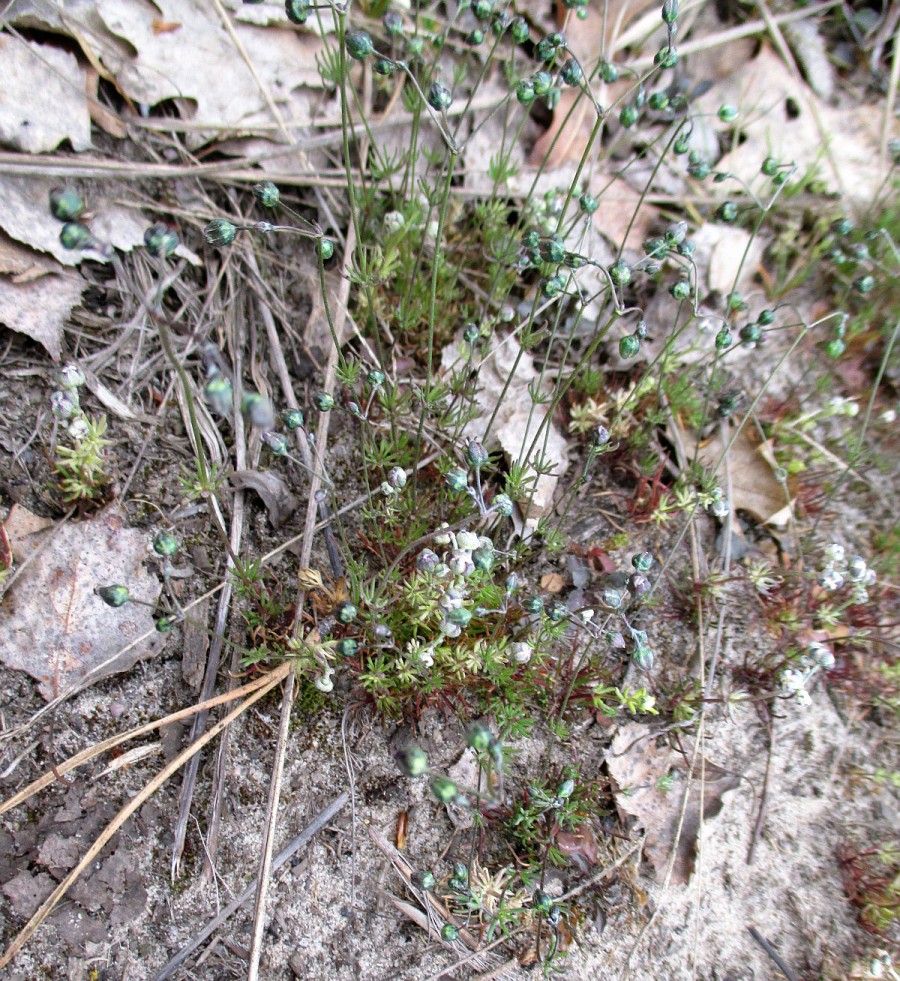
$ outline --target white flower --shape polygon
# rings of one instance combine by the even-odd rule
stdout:
[[[818,666],[827,670],[834,666],[835,660],[833,653],[826,645],[818,642],[814,642],[809,644],[807,651],[813,662]]]
[[[804,676],[802,672],[794,669],[787,668],[782,671],[778,678],[779,688],[786,694],[792,694],[803,688]]]
[[[850,580],[854,582],[859,582],[864,579],[868,571],[867,564],[861,556],[855,555],[847,562],[847,570]]]
[[[817,580],[819,585],[827,591],[832,592],[840,589],[843,585],[845,580],[842,574],[832,567],[827,567],[819,576]]]
[[[456,542],[459,549],[470,552],[475,550],[479,545],[479,536],[471,532],[463,531],[456,534]]]
[[[383,221],[383,225],[384,231],[388,234],[392,234],[400,230],[405,223],[405,219],[402,213],[398,211],[390,211],[385,214]]]
[[[529,643],[525,642],[516,642],[510,648],[513,659],[519,664],[524,664],[529,662],[533,656],[534,650],[533,646]]]
[[[811,703],[811,698],[809,694],[806,690],[801,688],[796,693],[794,697],[795,703],[801,708],[807,708]]]
[[[845,550],[843,546],[837,543],[832,543],[826,547],[824,554],[829,565],[834,564],[839,564],[843,562],[845,557]]]
[[[729,503],[724,500],[717,500],[712,502],[709,509],[710,513],[715,517],[721,519],[728,515],[731,509]]]
[[[90,429],[89,424],[84,416],[77,416],[69,425],[67,431],[70,437],[75,440],[83,440],[89,433]]]
[[[437,530],[434,536],[435,543],[439,545],[448,545],[451,540],[451,532],[447,523],[442,523]]]
[[[80,387],[85,384],[86,379],[83,371],[76,364],[70,363],[62,367],[59,372],[60,383],[66,388],[72,389]]]

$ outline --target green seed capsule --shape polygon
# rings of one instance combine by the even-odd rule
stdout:
[[[318,256],[324,261],[331,259],[334,254],[334,243],[329,239],[325,238],[321,238],[317,240],[315,248],[317,256]]]
[[[204,394],[215,414],[221,416],[226,416],[231,412],[233,404],[233,386],[229,379],[222,375],[215,375],[206,384],[204,388]]]
[[[568,59],[561,68],[561,78],[568,86],[575,86],[580,84],[583,78],[583,72],[579,63],[573,59]]]
[[[621,357],[626,360],[636,356],[640,349],[640,341],[638,337],[632,334],[622,337],[619,342],[619,352]]]
[[[490,728],[483,723],[475,721],[471,723],[466,731],[466,745],[478,752],[486,752],[492,738],[492,734]]]
[[[445,485],[452,491],[458,493],[465,491],[468,485],[468,477],[466,473],[460,469],[454,468],[447,472],[444,477]]]
[[[627,129],[635,125],[639,119],[640,111],[634,106],[630,105],[622,108],[619,115],[619,120],[622,126]]]
[[[598,210],[599,203],[595,197],[588,193],[583,193],[579,199],[579,209],[585,214],[591,215]]]
[[[310,12],[310,4],[309,0],[286,0],[285,5],[285,12],[288,18],[293,24],[304,25],[308,19]]]
[[[450,91],[444,86],[437,82],[433,82],[429,88],[427,96],[427,103],[434,109],[439,112],[443,112],[450,108],[452,101],[452,97]]]
[[[489,454],[481,443],[477,440],[469,440],[464,455],[466,460],[470,467],[474,469],[479,470],[489,462]]]
[[[402,34],[404,29],[403,18],[396,10],[390,10],[384,15],[382,23],[388,35],[393,36],[398,36]]]
[[[668,47],[663,47],[654,58],[654,63],[659,66],[665,69],[672,69],[678,64],[679,56],[675,49]]]
[[[356,619],[358,612],[357,608],[352,602],[343,602],[336,612],[336,616],[339,622],[345,625],[352,623]]]
[[[109,606],[115,608],[119,608],[129,601],[130,595],[128,588],[124,585],[116,584],[96,588],[95,593]]]
[[[456,784],[448,778],[439,776],[432,779],[429,786],[435,797],[444,804],[449,804],[457,796],[458,790]]]
[[[653,557],[651,553],[647,552],[642,552],[633,556],[631,561],[634,569],[638,572],[643,574],[649,571],[653,565]]]
[[[345,638],[338,642],[338,650],[341,655],[345,657],[354,657],[358,650],[358,642],[352,638]]]
[[[365,30],[350,30],[345,36],[345,45],[347,53],[350,57],[356,60],[362,61],[374,51],[374,46],[371,36]]]
[[[741,327],[739,334],[742,344],[746,347],[754,347],[762,340],[762,330],[758,324],[754,323],[750,323]]]
[[[153,542],[153,549],[158,555],[168,557],[172,556],[178,551],[179,545],[178,539],[174,535],[169,532],[163,531],[156,535]]]
[[[436,878],[430,870],[415,871],[411,876],[411,881],[414,886],[422,891],[429,892],[435,888],[436,884]]]
[[[84,201],[77,191],[70,187],[52,188],[49,197],[49,202],[51,214],[60,221],[67,222],[75,221],[81,216],[85,209]]]
[[[76,222],[67,222],[63,226],[60,232],[59,239],[63,247],[70,250],[84,249],[90,247],[93,241],[92,236],[88,228],[83,224]]]
[[[718,351],[723,351],[728,349],[733,343],[733,336],[729,328],[723,327],[718,332],[715,339],[715,346]]]
[[[314,396],[314,402],[318,410],[322,412],[326,412],[329,411],[335,407],[335,399],[330,393],[320,392]]]
[[[537,71],[531,77],[531,81],[535,95],[539,97],[544,96],[549,92],[552,85],[552,77],[548,72],[542,71]]]
[[[780,171],[773,176],[772,181],[773,185],[777,187],[783,186],[789,179],[790,175],[788,171],[784,170],[785,171]]]
[[[544,600],[539,596],[533,596],[525,599],[522,604],[523,608],[529,613],[538,614],[544,610]]]
[[[549,63],[553,61],[556,55],[556,47],[547,36],[537,43],[535,50],[535,57],[542,62]]]
[[[398,766],[405,775],[411,778],[416,778],[425,774],[428,769],[427,757],[424,751],[417,744],[410,744],[396,753],[395,758]]]
[[[649,672],[653,667],[654,661],[654,657],[652,649],[643,645],[639,645],[633,652],[631,656],[631,661],[638,669]]]
[[[179,238],[176,232],[164,223],[158,222],[149,227],[144,234],[144,243],[147,250],[153,256],[164,258],[173,255],[179,244]]]
[[[837,220],[832,223],[831,227],[835,234],[844,237],[850,234],[853,230],[853,223],[850,219],[845,217]]]
[[[542,259],[548,262],[554,263],[558,263],[562,262],[566,254],[566,248],[564,240],[559,235],[554,235],[553,237],[540,243],[539,250]]]
[[[555,298],[563,292],[565,288],[565,279],[561,276],[554,276],[542,281],[541,286],[542,295],[546,298],[551,299]]]
[[[669,292],[676,300],[681,301],[687,300],[691,294],[691,286],[689,281],[685,280],[679,280],[671,286]]]
[[[172,631],[178,621],[177,616],[165,615],[156,619],[155,624],[156,631],[160,633],[167,633]]]
[[[518,17],[511,23],[511,34],[513,39],[516,44],[523,44],[529,39],[530,31],[527,21],[523,17]]]
[[[539,913],[545,915],[548,913],[552,905],[552,901],[550,896],[540,890],[538,890],[534,893],[533,900],[534,909]]]
[[[267,208],[274,208],[280,203],[280,192],[277,186],[271,181],[263,181],[253,186],[253,193],[255,197],[260,204]]]
[[[304,422],[304,417],[302,411],[298,409],[287,409],[282,412],[281,417],[283,423],[288,430],[293,431],[303,426]]]
[[[678,0],[665,0],[662,9],[662,19],[666,24],[671,26],[677,19],[679,11],[679,5]]]
[[[485,35],[483,30],[479,29],[475,29],[467,36],[466,41],[469,44],[473,46],[477,46],[483,43]]]
[[[650,109],[657,111],[661,111],[665,109],[669,106],[669,100],[665,93],[660,92],[656,92],[651,94],[648,100],[648,105]]]
[[[492,0],[474,0],[472,7],[472,11],[477,20],[485,21],[489,19],[493,11],[493,4]]]
[[[456,940],[459,936],[459,929],[452,924],[448,923],[441,928],[441,936],[444,941],[451,942]]]
[[[774,322],[775,314],[773,310],[765,309],[759,313],[757,320],[761,326],[769,326]]]
[[[513,510],[513,503],[510,497],[505,494],[499,494],[494,497],[491,508],[504,517],[511,517]]]
[[[600,67],[600,75],[602,80],[607,84],[611,84],[617,81],[619,77],[619,73],[617,68],[614,64],[607,62],[603,62]]]
[[[689,151],[689,144],[688,137],[683,136],[678,138],[673,145],[673,152],[677,155],[683,155]]]
[[[523,105],[529,105],[534,102],[535,98],[534,86],[531,81],[526,79],[518,82],[516,88],[516,98],[519,103]]]
[[[766,157],[761,166],[761,173],[766,176],[772,177],[779,171],[780,163],[775,157]]]
[[[835,359],[839,357],[843,354],[846,348],[845,342],[840,338],[835,338],[826,344],[826,352],[828,356]]]
[[[723,203],[716,211],[716,217],[725,222],[732,222],[737,218],[738,210],[737,205],[733,202],[729,201]]]
[[[739,112],[737,108],[728,104],[724,104],[717,110],[717,115],[720,121],[724,123],[732,123],[737,119]]]
[[[631,281],[632,273],[631,267],[624,260],[620,259],[608,268],[608,272],[611,280],[615,286],[625,286]]]
[[[854,280],[853,287],[858,293],[867,294],[871,292],[875,286],[875,280],[873,276],[869,275],[865,275]]]
[[[214,219],[207,223],[204,229],[204,235],[207,241],[211,246],[218,247],[226,246],[232,243],[235,239],[237,230],[235,225],[224,219]]]
[[[393,73],[396,68],[396,63],[387,58],[378,57],[373,64],[373,71],[377,74],[384,77],[389,76]]]
[[[448,611],[446,615],[447,622],[463,627],[467,626],[471,620],[473,615],[470,610],[462,607]]]

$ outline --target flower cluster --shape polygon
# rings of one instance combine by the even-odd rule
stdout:
[[[808,685],[817,673],[831,669],[836,661],[830,648],[820,642],[811,642],[801,656],[796,665],[783,669],[778,676],[778,693],[785,698],[792,698],[797,705],[803,708],[808,707],[811,702]]]
[[[851,605],[861,605],[866,603],[869,597],[868,588],[874,585],[877,580],[876,572],[869,568],[862,557],[855,555],[847,559],[845,547],[833,542],[824,551],[825,562],[820,571],[817,580],[820,587],[828,592],[836,592],[846,586],[850,588],[849,601]]]
[[[454,532],[444,525],[434,537],[435,544],[451,547],[440,556],[428,547],[422,551],[417,560],[418,569],[442,582],[443,588],[438,600],[441,613],[440,631],[445,637],[457,638],[472,619],[473,611],[466,607],[465,602],[468,597],[466,581],[477,569],[490,573],[496,561],[493,542],[489,537],[477,535],[467,531]]]

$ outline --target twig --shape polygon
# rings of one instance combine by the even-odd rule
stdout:
[[[151,981],[166,981],[179,966],[243,905],[253,896],[256,890],[257,881],[255,878],[250,884],[180,950]],[[273,860],[272,871],[277,871],[288,861],[315,835],[334,818],[347,803],[348,793],[343,793],[336,798],[307,825]]]
[[[286,681],[282,700],[281,717],[269,793],[265,823],[266,829],[260,865],[252,930],[247,981],[257,981],[258,977],[265,921],[265,907],[275,834],[276,819],[288,739],[290,711],[294,696],[294,677],[290,674]],[[301,566],[309,566],[318,510],[316,494],[320,487],[324,464],[323,455],[327,443],[330,413],[321,413],[314,448],[314,458],[300,558]],[[325,390],[330,391],[334,386],[336,366],[340,352],[336,347],[331,351],[324,379]],[[335,319],[343,317],[349,288],[349,276],[342,277]],[[299,590],[292,634],[299,636],[301,628],[305,591]],[[347,236],[345,262],[349,262],[355,244],[352,225]],[[326,311],[330,297],[323,295]]]
[[[749,931],[752,937],[772,960],[783,974],[788,981],[798,981],[797,977],[771,945],[759,932],[755,927],[748,927]]]
[[[765,705],[763,709],[766,714],[766,727],[768,748],[766,765],[763,783],[760,793],[759,807],[748,850],[746,861],[748,865],[753,864],[755,856],[755,850],[764,826],[766,816],[771,766],[775,743],[774,726],[771,714]]]

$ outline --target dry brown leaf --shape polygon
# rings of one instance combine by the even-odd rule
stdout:
[[[83,0],[64,0],[54,6],[62,8],[61,25],[77,35],[80,43],[90,49],[95,61],[104,67],[124,95],[136,104],[155,105],[171,98],[183,116],[197,126],[185,138],[191,146],[201,145],[222,130],[240,128],[250,133],[257,124],[270,125],[273,120],[265,94],[223,24],[214,5],[203,0],[156,0],[152,7],[143,0],[98,0],[93,12],[84,10]],[[278,27],[262,27],[231,21],[261,83],[277,106],[298,86],[322,87],[315,59],[323,44],[313,33]],[[32,2],[32,18],[53,19],[43,6]],[[180,29],[159,31],[158,25],[180,25]]]
[[[67,138],[76,152],[91,147],[90,119],[83,71],[73,55],[59,48],[28,41],[5,34],[0,34],[0,73],[3,79],[3,96],[0,100],[0,143],[19,151],[37,153],[53,150]]]
[[[765,157],[773,156],[784,162],[796,162],[800,174],[815,168],[828,189],[840,193],[848,203],[869,205],[881,187],[880,143],[885,108],[880,103],[832,107],[817,97],[805,83],[793,75],[779,55],[766,44],[754,59],[744,65],[700,99],[698,108],[714,114],[721,103],[729,103],[739,107],[742,142],[718,162],[717,169],[733,173],[752,185],[758,185],[760,166]],[[890,121],[888,138],[897,137],[900,125],[894,118]],[[717,185],[724,192],[731,193],[732,183]]]
[[[67,250],[60,244],[59,237],[61,225],[50,213],[48,203],[50,190],[61,182],[57,179],[0,175],[0,227],[14,240],[51,255],[65,266],[76,266],[85,257],[104,259],[99,253]],[[89,226],[98,240],[123,251],[128,251],[143,244],[143,234],[149,223],[138,210],[120,206],[105,198],[88,202],[94,216]]]
[[[592,182],[591,192],[599,196],[599,207],[593,217],[594,228],[617,248],[639,251],[643,242],[649,235],[651,227],[657,215],[657,210],[640,199],[641,195],[624,180],[616,179],[610,185],[608,175],[598,173]]]
[[[14,504],[11,508],[5,523],[5,527],[10,543],[12,555],[16,561],[22,562],[31,554],[38,545],[40,540],[34,537],[54,526],[53,520],[35,514],[20,504]]]
[[[63,276],[47,276],[24,283],[0,276],[0,323],[12,330],[23,334],[40,343],[55,361],[59,360],[62,347],[63,328],[70,312],[79,303],[85,284],[76,273]]]
[[[553,114],[553,121],[549,129],[536,142],[529,159],[530,166],[537,167],[544,165],[545,170],[554,170],[567,162],[579,160],[584,154],[596,116],[590,100],[573,89],[565,89]],[[585,20],[569,16],[567,31],[567,44],[583,64],[593,64],[603,53],[612,51],[616,39],[625,27],[651,5],[656,0],[606,0],[604,4],[588,6]],[[561,27],[570,12],[561,1],[557,6],[557,25]]]
[[[747,512],[758,522],[780,527],[788,523],[792,514],[792,505],[786,486],[775,479],[774,472],[775,463],[770,446],[756,441],[752,429],[745,425],[728,450],[727,463],[731,486],[731,504],[733,509]],[[699,446],[698,461],[705,467],[711,468],[717,465],[716,473],[721,483],[725,482],[725,462],[722,458],[724,447],[721,437],[717,434]],[[691,438],[682,434],[686,445],[692,445]]]
[[[124,139],[128,134],[127,126],[117,113],[108,108],[100,101],[99,92],[99,81],[101,76],[93,65],[89,65],[85,73],[85,89],[89,104],[90,119],[105,132],[118,139]]]
[[[17,284],[26,284],[49,274],[62,272],[62,268],[58,263],[19,244],[0,232],[0,275],[9,276],[11,282]]]
[[[692,237],[696,247],[695,260],[702,269],[704,256],[708,255],[707,270],[707,284],[709,289],[725,296],[733,290],[744,291],[749,289],[763,254],[765,241],[760,235],[754,236],[742,228],[710,222],[703,225]]]
[[[541,590],[554,594],[560,593],[564,587],[565,581],[559,573],[554,572],[546,574],[541,578],[540,583]]]
[[[484,429],[493,415],[494,421],[485,441],[488,448],[499,445],[510,461],[515,461],[533,475],[532,463],[543,456],[552,468],[550,473],[537,476],[533,493],[528,500],[517,502],[526,510],[526,534],[532,533],[539,518],[550,509],[558,480],[568,467],[566,440],[558,426],[548,417],[547,404],[534,404],[528,388],[538,386],[543,394],[550,394],[552,386],[546,377],[541,381],[532,359],[521,347],[515,335],[501,336],[495,333],[490,339],[486,356],[478,367],[478,390],[476,396],[479,415],[465,426],[464,433],[471,438],[484,439]],[[447,373],[464,364],[458,344],[450,344],[442,352],[442,368]]]
[[[139,659],[157,654],[165,644],[162,635],[155,632],[150,607],[130,603],[112,610],[93,592],[97,586],[124,583],[135,598],[154,605],[159,592],[159,581],[143,567],[148,548],[143,532],[127,527],[125,512],[115,503],[85,522],[71,522],[52,532],[38,560],[26,566],[4,596],[0,611],[0,634],[6,641],[0,648],[0,658],[7,667],[27,672],[38,680],[40,693],[47,701],[91,675],[92,682],[131,668]],[[150,637],[130,646],[149,630]]]
[[[633,816],[646,833],[644,852],[654,867],[658,881],[663,881],[672,861],[672,882],[683,884],[688,882],[693,871],[696,843],[702,821],[717,816],[723,805],[723,795],[739,786],[739,778],[708,761],[698,764],[689,790],[687,768],[681,755],[668,746],[659,746],[644,724],[634,722],[619,728],[606,757],[609,773],[618,789],[615,798],[620,814]],[[680,837],[676,840],[686,793],[688,797]],[[661,789],[661,780],[668,784],[669,790]],[[703,786],[700,780],[701,764],[704,772]]]
[[[234,487],[240,489],[250,489],[256,492],[262,500],[267,510],[270,521],[275,528],[280,527],[290,516],[298,505],[297,499],[290,491],[284,479],[279,475],[271,471],[242,470],[232,473],[231,482]]]

